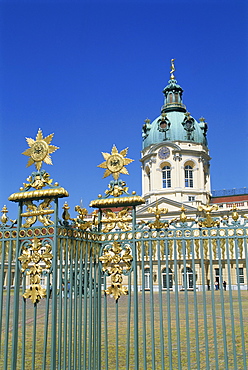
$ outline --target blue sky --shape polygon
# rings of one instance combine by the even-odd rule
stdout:
[[[141,130],[144,121],[147,117],[153,120],[159,115],[163,100],[162,90],[166,86],[170,76],[170,59],[175,57],[176,79],[184,90],[184,104],[195,119],[204,116],[209,125],[208,139],[211,159],[211,175],[212,189],[237,188],[248,186],[247,153],[248,134],[247,75],[248,56],[247,31],[248,17],[246,1],[193,1],[130,1],[0,1],[0,3],[0,156],[1,181],[0,192],[0,208],[6,203],[10,211],[10,217],[15,218],[17,206],[7,201],[8,195],[15,193],[33,170],[34,166],[26,168],[27,157],[21,154],[28,146],[24,137],[35,138],[39,127],[46,136],[54,132],[53,144],[61,148],[52,155],[53,166],[44,164],[43,168],[71,194],[68,201],[72,211],[82,198],[85,207],[107,188],[110,177],[102,179],[104,170],[96,167],[104,160],[100,152],[110,152],[114,143],[120,151],[129,146],[128,157],[136,161],[127,166],[130,176],[123,176],[131,191],[135,190],[141,195],[141,183],[140,152],[142,147]]]

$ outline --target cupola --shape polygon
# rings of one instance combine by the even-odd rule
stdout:
[[[164,104],[161,109],[161,114],[152,122],[148,119],[146,119],[142,129],[143,145],[143,150],[151,145],[170,141],[171,142],[194,142],[199,144],[203,144],[207,148],[207,140],[206,136],[208,125],[202,117],[200,122],[196,121],[187,110],[182,100],[183,90],[175,78],[174,73],[175,72],[174,59],[171,59],[171,64],[170,79],[167,86],[163,89],[164,97]]]
[[[175,69],[174,62],[175,59],[171,59],[171,70],[170,72],[171,76],[167,86],[164,88],[163,92],[165,97],[164,102],[164,104],[161,109],[161,113],[166,113],[171,111],[186,112],[186,108],[182,103],[182,98],[183,90],[180,85],[177,84],[177,80],[175,79],[174,74]]]

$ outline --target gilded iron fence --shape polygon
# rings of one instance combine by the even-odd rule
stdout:
[[[152,228],[148,225],[137,225],[129,231],[116,230],[111,232],[87,232],[68,225],[23,228],[17,229],[14,225],[1,227],[0,314],[1,352],[0,367],[4,369],[207,369],[245,369],[247,365],[248,331],[248,314],[247,265],[248,259],[246,223],[232,220],[213,227],[200,227],[188,222],[170,224],[161,229]]]

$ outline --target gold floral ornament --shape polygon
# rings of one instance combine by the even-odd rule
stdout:
[[[132,266],[132,262],[133,258],[131,254],[131,249],[129,245],[125,245],[122,249],[120,242],[114,242],[111,247],[105,247],[103,250],[103,255],[99,259],[102,263],[102,270],[106,273],[111,276],[111,285],[104,292],[109,295],[113,295],[114,299],[117,301],[121,295],[127,295],[128,291],[127,287],[122,285],[123,280],[122,276],[124,272],[126,273],[130,271]]]
[[[108,209],[103,210],[103,212],[105,216],[106,217],[102,219],[102,223],[105,224],[105,225],[102,231],[105,233],[109,232],[115,228],[116,227],[120,228],[121,230],[126,231],[131,230],[130,222],[131,223],[132,222],[132,218],[130,214],[129,213],[129,208],[125,208],[117,213],[115,213]]]
[[[231,213],[232,219],[236,222],[237,222],[239,218],[239,215],[237,211],[238,210],[236,204],[233,204],[232,207],[232,215]]]
[[[69,211],[70,207],[66,201],[63,206],[64,212],[63,210],[62,218],[63,218],[65,222],[72,221],[75,223],[76,228],[83,230],[85,230],[92,227],[92,225],[97,226],[98,222],[96,218],[97,218],[97,213],[95,210],[92,214],[93,218],[92,221],[87,221],[84,219],[88,216],[88,212],[87,209],[80,206],[79,205],[75,206],[75,211],[78,212],[78,216],[75,218],[71,218],[70,215]]]
[[[54,211],[55,210],[51,209],[51,204],[50,204],[53,200],[53,198],[47,198],[37,206],[30,200],[27,200],[23,203],[26,207],[26,212],[22,213],[21,214],[22,217],[26,217],[26,221],[22,226],[26,228],[31,226],[37,221],[37,217],[38,219],[44,226],[48,226],[54,224],[54,223],[50,218]]]
[[[50,175],[44,170],[39,171],[41,172],[33,172],[32,175],[27,178],[27,183],[23,183],[23,188],[19,189],[21,190],[25,189],[26,190],[30,190],[28,189],[33,188],[37,190],[41,189],[46,186],[52,186],[53,179],[50,179]],[[58,186],[58,183],[55,183],[54,186]]]
[[[106,169],[103,178],[107,177],[112,174],[113,178],[116,180],[120,177],[120,173],[125,174],[129,174],[125,166],[132,162],[133,162],[133,160],[126,157],[128,150],[128,148],[127,148],[123,150],[119,153],[115,145],[114,144],[112,149],[111,154],[102,152],[103,158],[104,156],[105,161],[101,163],[98,167]]]
[[[35,140],[31,138],[26,138],[26,140],[29,146],[30,147],[21,154],[23,154],[29,157],[30,157],[28,161],[27,166],[28,167],[35,163],[35,166],[38,171],[40,170],[43,161],[47,164],[48,164],[52,165],[52,161],[50,155],[51,153],[55,152],[58,148],[57,146],[51,145],[50,144],[54,135],[55,134],[51,134],[44,138],[43,139],[43,134],[41,129],[39,129]]]
[[[110,195],[114,197],[119,197],[119,196],[124,194],[124,193],[128,194],[128,187],[127,187],[125,182],[121,180],[113,180],[109,182],[108,188],[105,192],[106,196],[110,196]]]
[[[202,205],[198,206],[198,211],[202,212],[203,210],[205,214],[205,219],[203,220],[199,219],[198,223],[200,227],[205,227],[209,228],[214,226],[218,226],[220,223],[220,221],[212,218],[211,213],[212,211],[216,211],[218,210],[218,206],[217,205],[213,205],[205,204],[207,205]]]
[[[178,217],[177,217],[171,220],[170,223],[170,224],[179,222],[184,223],[188,222],[189,221],[195,221],[195,218],[193,218],[187,217],[185,211],[186,213],[186,209],[183,204],[181,208],[181,213],[178,219]]]
[[[23,296],[25,299],[30,298],[33,303],[39,302],[41,298],[46,297],[46,289],[42,288],[40,282],[41,274],[45,271],[51,269],[51,261],[53,257],[51,253],[52,248],[50,244],[46,243],[43,247],[41,240],[34,238],[31,244],[27,245],[30,248],[24,247],[21,255],[18,259],[20,260],[22,268],[21,271],[22,273],[26,272],[27,275],[30,275],[30,287],[26,289],[26,290]],[[41,251],[45,246],[45,249],[43,253]]]
[[[149,224],[150,229],[151,228],[158,229],[168,227],[168,223],[166,222],[161,222],[160,219],[162,214],[166,214],[168,211],[168,209],[166,208],[158,208],[158,204],[156,202],[156,207],[153,208],[151,207],[148,208],[148,212],[156,214],[155,215],[155,221]]]

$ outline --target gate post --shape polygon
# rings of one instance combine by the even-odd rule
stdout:
[[[14,308],[11,369],[16,369],[17,361],[18,328],[19,312],[20,270],[20,264],[23,272],[27,272],[30,276],[30,286],[23,295],[24,299],[31,298],[35,310],[38,302],[51,292],[41,287],[40,282],[40,271],[48,270],[52,277],[53,288],[52,291],[52,321],[51,362],[50,369],[55,370],[57,362],[56,347],[57,323],[57,266],[58,250],[57,246],[58,210],[58,198],[66,197],[69,195],[67,191],[57,183],[53,185],[49,174],[41,168],[43,160],[47,164],[52,164],[49,154],[53,152],[58,148],[50,144],[53,134],[44,138],[41,130],[39,128],[36,140],[30,139],[26,139],[30,148],[26,150],[23,154],[30,156],[27,167],[34,163],[37,171],[32,173],[17,193],[10,195],[9,200],[18,203],[18,217],[16,241],[15,266]],[[47,249],[43,259],[40,249],[45,236],[37,237],[31,231],[30,235],[23,230],[31,229],[38,221],[45,229],[49,229],[49,238],[52,245],[52,253]],[[35,347],[32,350],[32,366],[35,367]],[[25,247],[21,247],[22,239],[28,242]],[[43,262],[45,268],[38,266],[38,260]],[[23,206],[27,209],[23,213]],[[54,201],[54,209],[51,208]],[[22,236],[19,234],[22,229]],[[27,325],[24,321],[22,325]],[[33,344],[36,334],[34,334]],[[53,214],[53,220],[50,218]],[[36,333],[36,327],[33,332]],[[35,255],[34,260],[32,255]]]
[[[136,206],[145,203],[145,200],[134,192],[129,195],[126,183],[119,178],[120,173],[129,174],[124,166],[133,161],[133,160],[126,158],[127,148],[119,153],[116,147],[113,146],[111,154],[106,153],[102,153],[105,161],[97,167],[106,168],[103,178],[112,175],[114,179],[109,184],[104,197],[100,195],[97,200],[91,201],[90,206],[98,209],[99,221],[99,230],[101,234],[114,232],[114,233],[131,231],[132,237],[126,244],[124,241],[103,242],[99,254],[99,260],[102,264],[101,266],[102,270],[106,275],[111,277],[111,285],[105,290],[105,294],[112,295],[116,301],[116,314],[115,318],[116,322],[116,369],[118,369],[118,310],[118,301],[121,295],[131,294],[126,287],[122,285],[122,274],[127,275],[132,269],[133,273],[134,309],[134,363],[135,369],[139,369],[138,320],[138,287],[137,264],[137,255],[135,238],[136,220]],[[129,357],[127,357],[127,367],[128,365]],[[105,364],[106,370],[109,364]],[[108,351],[107,347],[104,351]]]

